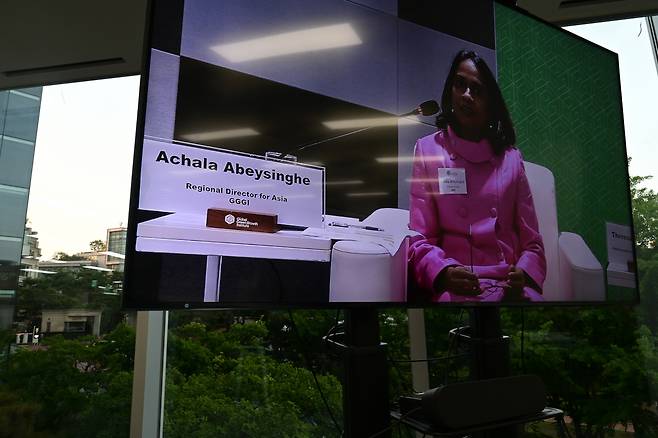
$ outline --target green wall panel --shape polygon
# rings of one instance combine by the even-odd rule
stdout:
[[[496,32],[498,79],[517,131],[517,145],[527,160],[551,169],[555,177],[559,230],[576,232],[583,237],[605,269],[607,264],[606,233],[605,222],[631,225],[630,206],[628,195],[627,168],[617,55],[503,6],[496,4]]]

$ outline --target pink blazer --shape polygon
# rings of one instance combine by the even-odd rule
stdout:
[[[512,146],[499,156],[495,155],[488,140],[473,142],[462,139],[449,128],[419,139],[416,143],[410,197],[410,227],[422,235],[412,242],[409,252],[410,272],[419,287],[426,291],[433,291],[434,280],[444,268],[451,266],[470,266],[480,279],[482,294],[475,296],[458,295],[449,291],[440,291],[432,297],[437,301],[499,301],[505,298],[505,288],[497,287],[506,277],[511,265],[519,266],[535,283],[525,285],[524,298],[530,300],[542,300],[541,289],[547,272],[542,240],[520,151]],[[467,194],[441,194],[439,187],[439,168],[465,169]]]

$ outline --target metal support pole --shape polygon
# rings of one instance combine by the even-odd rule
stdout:
[[[390,437],[390,410],[388,396],[388,371],[386,355],[386,347],[380,343],[378,314],[376,309],[368,308],[346,309],[344,354],[345,366],[345,375],[343,385],[344,429],[344,436],[348,438],[355,437],[366,437],[375,435],[381,438]]]
[[[471,346],[472,354],[471,377],[476,380],[510,376],[510,356],[509,347],[510,339],[502,334],[500,312],[499,307],[478,307],[471,310],[470,320],[471,328]],[[486,432],[474,433],[473,438],[519,438],[522,426],[515,425],[490,430]]]
[[[426,333],[425,328],[424,309],[408,309],[408,328],[409,334],[410,356],[410,360],[423,360],[422,362],[411,362],[412,383],[413,389],[418,392],[422,392],[430,389],[429,380],[429,371],[428,362],[424,360],[427,358]]]
[[[130,438],[161,438],[163,434],[163,420],[167,339],[168,311],[139,311],[137,315],[135,353],[130,431]]]

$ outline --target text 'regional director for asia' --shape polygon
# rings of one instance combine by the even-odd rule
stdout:
[[[410,272],[422,294],[431,294],[432,300],[441,302],[490,301],[541,301],[546,268],[543,244],[521,153],[515,146],[516,137],[509,113],[495,78],[483,59],[472,51],[461,51],[456,55],[444,86],[441,101],[442,112],[437,118],[438,132],[420,139],[416,142],[410,197],[410,227],[421,234],[410,244],[409,257]]]

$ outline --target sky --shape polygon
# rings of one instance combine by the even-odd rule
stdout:
[[[127,224],[139,83],[139,76],[118,78],[44,87],[36,145],[27,217],[31,226],[38,234],[44,260],[49,259],[60,250],[70,254],[89,250],[89,242],[98,239],[105,241],[107,229]],[[630,169],[631,175],[657,175],[645,185],[658,192],[658,155],[655,151],[658,128],[654,109],[658,103],[658,75],[651,50],[645,19],[633,19],[611,22],[570,27],[569,30],[619,54],[627,147],[629,155],[633,158]]]
[[[658,154],[656,150],[658,143],[658,119],[655,114],[658,103],[658,72],[651,49],[648,31],[645,19],[633,19],[569,27],[568,30],[617,53],[619,57],[627,153],[632,158],[629,171],[631,175],[656,175],[646,186],[658,192]]]
[[[105,241],[107,228],[127,225],[128,211],[138,98],[139,76],[127,77],[44,87],[36,143],[27,217],[32,227],[38,234],[43,260],[49,259],[58,251],[73,253],[89,250],[89,242],[98,239]]]

